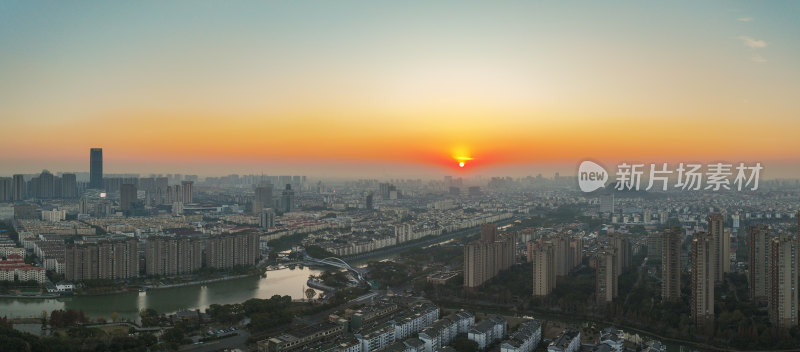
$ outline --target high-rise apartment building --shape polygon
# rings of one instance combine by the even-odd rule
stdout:
[[[481,228],[481,234],[480,239],[469,244],[465,245],[464,263],[464,286],[467,288],[474,288],[479,287],[502,271],[507,269],[515,263],[515,252],[516,238],[514,234],[505,234],[498,237],[496,225],[490,224],[484,224]]]
[[[625,237],[620,233],[614,233],[609,235],[608,241],[615,254],[615,271],[618,275],[630,269],[631,263],[632,251],[630,241],[629,239]]]
[[[769,296],[768,303],[770,321],[774,327],[788,329],[798,324],[798,292],[797,253],[796,238],[792,234],[783,233],[771,239],[769,252],[770,264]]]
[[[555,254],[554,245],[551,240],[539,239],[540,240],[528,242],[528,252],[533,264],[533,296],[541,297],[550,294],[556,285],[555,262]]]
[[[0,177],[0,202],[5,202],[9,201],[13,199],[12,188],[13,190],[13,179],[8,177]]]
[[[256,264],[259,258],[260,235],[254,231],[247,231],[237,233],[220,235],[209,238],[206,242],[206,266],[214,268],[230,268],[241,265],[247,266]]]
[[[103,153],[102,148],[90,148],[90,177],[89,188],[96,189],[104,189],[103,176]]]
[[[257,204],[259,206],[254,206],[253,211],[254,214],[259,214],[263,209],[267,208],[271,208],[274,206],[273,197],[273,189],[272,185],[264,185],[256,187],[255,191],[255,195],[254,204]]]
[[[73,173],[66,173],[62,175],[62,187],[61,196],[64,198],[68,198],[70,199],[78,197],[78,188],[76,175]]]
[[[70,244],[65,247],[65,279],[69,281],[78,281],[98,279],[123,279],[139,277],[138,241],[134,239],[127,240],[109,241],[104,240],[97,243]]]
[[[716,276],[715,272],[717,264],[716,257],[714,254],[716,245],[714,237],[712,234],[705,232],[699,232],[694,235],[691,248],[691,259],[692,263],[691,272],[691,299],[690,306],[691,310],[690,315],[693,322],[700,332],[713,327],[714,315],[714,283]]]
[[[682,229],[679,227],[670,227],[664,230],[662,241],[662,300],[667,301],[680,299],[680,275],[681,271],[680,260],[681,251]]]
[[[768,226],[764,224],[756,224],[748,228],[750,253],[749,254],[749,272],[750,298],[761,303],[766,302],[769,296],[769,283],[770,275],[769,271],[770,261],[769,255],[771,232]]]
[[[147,275],[171,276],[191,273],[198,270],[202,267],[203,243],[201,239],[195,237],[183,236],[173,237],[159,236],[155,236],[147,239],[145,247],[145,265]]]
[[[19,174],[13,175],[12,194],[12,199],[16,201],[20,201],[25,199],[26,191],[26,183],[23,175]]]
[[[266,208],[261,211],[259,219],[259,224],[260,228],[264,229],[268,229],[274,227],[275,215],[274,211],[270,208]]]
[[[598,251],[595,258],[596,262],[596,299],[599,304],[611,302],[618,294],[618,282],[619,272],[617,272],[617,264],[618,260],[615,257],[615,250],[603,249]]]
[[[729,251],[730,245],[730,236],[726,232],[724,228],[724,218],[722,214],[718,213],[712,213],[707,216],[708,232],[711,236],[713,243],[713,252],[715,264],[715,281],[719,283],[724,282],[724,274],[730,271],[730,255]],[[728,252],[725,251],[727,247]]]
[[[281,209],[284,212],[291,212],[294,208],[295,204],[295,197],[294,192],[291,187],[291,184],[286,184],[285,188],[282,192],[280,203]]]
[[[181,189],[182,193],[181,200],[184,204],[189,204],[193,203],[193,181],[182,181],[181,184]]]

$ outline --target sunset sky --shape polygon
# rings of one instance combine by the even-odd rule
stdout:
[[[797,177],[800,166],[800,2],[632,2],[304,1],[147,1],[125,2],[1,1],[0,12],[0,175],[42,171],[89,171],[89,147],[104,147],[106,172],[227,174],[234,173],[323,173],[365,176],[462,174],[466,176],[527,175],[558,170],[571,175],[581,160],[589,158],[603,162],[760,161],[766,165],[764,177]],[[457,166],[459,156],[466,160],[464,169]]]

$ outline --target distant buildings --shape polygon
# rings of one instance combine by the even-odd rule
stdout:
[[[272,208],[267,208],[261,210],[259,218],[259,227],[266,230],[275,226],[275,214]]]
[[[784,233],[771,239],[770,244],[769,258],[770,266],[769,297],[768,302],[770,322],[778,328],[790,328],[798,324],[798,282],[798,276],[796,272],[797,250],[795,236]]]
[[[286,213],[290,212],[294,209],[295,203],[295,197],[294,192],[291,187],[291,184],[286,184],[286,188],[282,191],[281,200],[281,210]]]
[[[487,281],[495,276],[501,271],[506,270],[514,264],[516,259],[515,252],[516,240],[514,234],[506,234],[499,237],[497,233],[497,226],[493,224],[485,224],[481,226],[481,238],[474,242],[465,245],[464,253],[464,286],[471,289],[481,286]]]
[[[703,331],[707,329],[713,329],[714,315],[714,283],[716,276],[715,272],[717,264],[716,257],[714,253],[717,244],[713,235],[706,232],[699,232],[694,234],[691,247],[691,259],[692,263],[691,272],[691,287],[690,316],[694,324],[699,331]]]
[[[25,188],[26,184],[24,179],[24,175],[18,174],[14,174],[12,180],[12,200],[16,201],[20,201],[25,199],[26,190]]]
[[[179,198],[179,202],[180,201],[185,204],[190,204],[194,203],[193,200],[193,188],[194,182],[192,181],[182,181],[181,184],[182,194]]]
[[[681,271],[680,260],[681,249],[682,231],[680,227],[670,227],[664,230],[662,241],[662,300],[664,301],[680,299],[680,275]]]
[[[273,189],[272,185],[263,185],[255,188],[255,195],[253,203],[253,207],[252,212],[255,214],[260,214],[263,209],[272,208],[274,207],[273,196]]]
[[[122,184],[120,191],[120,209],[127,214],[134,208],[137,200],[137,190],[136,185],[132,184]]]

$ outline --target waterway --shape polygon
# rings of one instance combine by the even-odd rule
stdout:
[[[163,313],[172,313],[185,309],[191,310],[198,309],[203,311],[212,304],[225,304],[240,303],[252,298],[266,299],[276,295],[288,295],[295,299],[305,299],[304,291],[309,275],[318,275],[322,268],[296,267],[270,271],[265,278],[254,276],[199,285],[149,290],[145,292],[133,292],[93,296],[80,296],[40,299],[34,298],[0,298],[0,316],[17,317],[40,317],[43,310],[48,312],[58,309],[67,309],[82,310],[90,318],[104,317],[108,320],[115,311],[121,318],[128,320],[137,320],[139,310],[151,308]]]

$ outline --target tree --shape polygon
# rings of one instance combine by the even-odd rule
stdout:
[[[477,342],[468,339],[464,337],[459,337],[454,340],[453,344],[453,348],[460,352],[477,352],[479,346]]]
[[[173,349],[176,349],[187,340],[185,337],[183,329],[179,327],[175,327],[169,329],[164,332],[163,337],[164,341],[168,343]]]
[[[119,313],[115,312],[112,312],[110,316],[112,321],[115,322],[117,322],[118,321],[120,317]]]
[[[312,300],[316,294],[316,292],[314,289],[310,288],[308,288],[305,292],[305,294],[309,302],[312,301]]]

